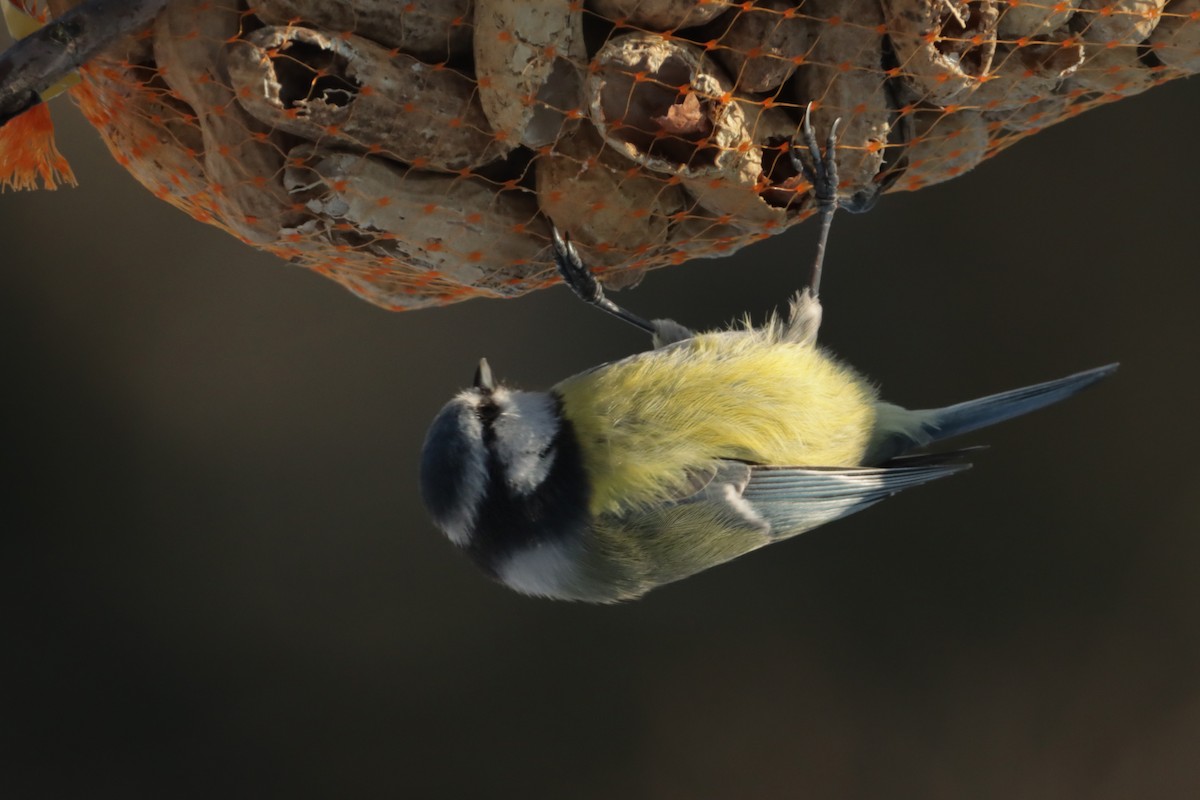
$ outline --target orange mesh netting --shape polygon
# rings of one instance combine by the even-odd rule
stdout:
[[[808,190],[786,154],[810,100],[818,135],[840,116],[841,196],[863,207],[881,191],[915,190],[959,175],[1026,135],[1092,107],[1200,70],[1200,0],[697,0],[178,0],[150,27],[87,67],[75,97],[121,163],[157,196],[253,245],[330,277],[376,305],[399,310],[483,296],[513,296],[554,282],[549,245],[551,223],[568,232],[609,284],[631,284],[649,268],[724,254],[781,231],[812,213]]]

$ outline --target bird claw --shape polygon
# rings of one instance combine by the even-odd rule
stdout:
[[[564,282],[575,294],[588,303],[595,305],[599,304],[605,299],[603,289],[591,270],[586,267],[569,237],[564,237],[556,227],[552,227],[552,235],[555,263],[558,271]]]
[[[832,123],[826,142],[825,153],[821,152],[816,135],[811,124],[812,102],[806,108],[801,131],[802,142],[793,141],[789,152],[793,166],[812,185],[814,198],[820,207],[836,206],[838,202],[837,191],[839,180],[836,159],[837,131],[842,119],[837,119]]]

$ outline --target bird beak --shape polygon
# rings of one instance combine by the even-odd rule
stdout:
[[[474,387],[484,392],[490,393],[494,390],[495,386],[492,372],[490,366],[485,358],[481,358],[474,377]]]

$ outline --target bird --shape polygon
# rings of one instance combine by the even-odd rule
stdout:
[[[836,122],[831,126],[823,155],[806,112],[802,146],[792,147],[794,164],[812,186],[821,226],[817,255],[806,285],[793,297],[785,314],[775,314],[758,328],[746,322],[722,330],[696,332],[672,320],[647,320],[611,302],[566,235],[552,231],[555,263],[566,284],[584,301],[650,334],[653,348],[567,377],[546,391],[523,391],[497,381],[486,359],[479,362],[472,386],[451,399],[436,416],[421,448],[420,495],[435,525],[484,572],[511,589],[530,596],[598,603],[622,602],[869,507],[901,491],[964,471],[968,452],[926,453],[927,446],[1060,402],[1116,371],[1116,363],[1030,386],[940,408],[911,410],[884,401],[871,381],[816,342],[823,312],[818,295],[826,241],[837,204]]]

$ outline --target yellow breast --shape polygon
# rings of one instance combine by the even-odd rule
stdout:
[[[800,466],[857,466],[863,457],[875,422],[876,391],[866,380],[813,345],[782,341],[765,330],[741,330],[701,334],[668,348],[641,353],[567,379],[555,387],[578,437],[593,490],[592,513],[615,513],[675,495],[690,470],[701,469],[715,459],[737,459],[755,463]]]

